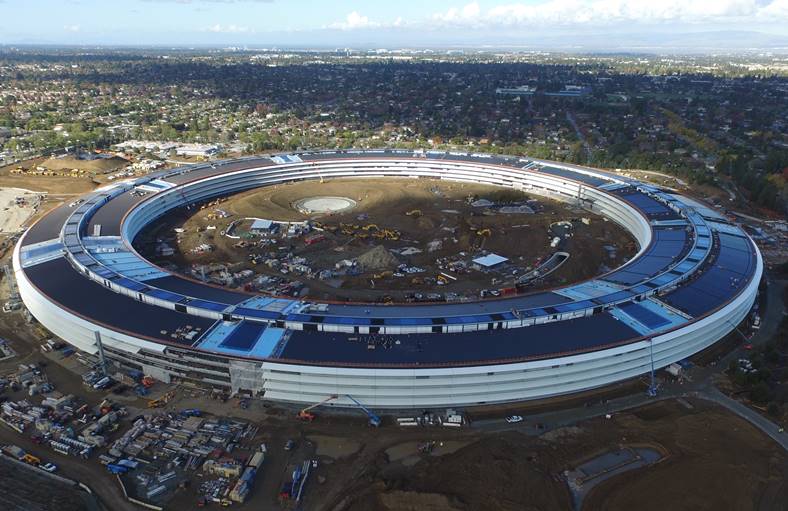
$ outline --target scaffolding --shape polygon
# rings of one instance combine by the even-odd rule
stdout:
[[[232,395],[238,394],[240,390],[250,391],[254,394],[262,393],[264,389],[264,375],[262,365],[257,363],[235,360],[231,360],[229,367],[231,390]]]

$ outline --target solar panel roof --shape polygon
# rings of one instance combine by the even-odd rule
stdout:
[[[603,344],[618,342],[638,337],[637,331],[605,313],[588,317],[510,330],[497,330],[436,335],[430,334],[410,334],[390,336],[299,331],[294,331],[281,354],[281,358],[306,362],[328,362],[358,364],[416,364],[431,365],[447,363],[466,364],[484,360],[498,360],[546,356],[578,350],[593,350]],[[369,349],[370,339],[376,349]]]
[[[156,306],[145,304],[114,292],[74,271],[63,257],[25,269],[26,274],[33,284],[53,300],[75,313],[106,325],[112,329],[118,329],[132,334],[164,341],[191,344],[191,342],[172,338],[171,335],[176,329],[188,326],[205,330],[213,324],[213,320],[193,316]]]

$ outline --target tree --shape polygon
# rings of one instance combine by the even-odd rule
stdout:
[[[771,391],[768,384],[764,381],[761,381],[753,387],[750,393],[750,397],[754,402],[759,403],[765,403],[769,401],[771,396]]]

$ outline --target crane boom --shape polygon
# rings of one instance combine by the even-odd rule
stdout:
[[[338,398],[338,395],[331,395],[319,402],[313,404],[303,409],[298,413],[297,418],[311,422],[315,419],[315,415],[308,412],[315,408],[328,402]]]
[[[336,395],[332,395],[328,397],[321,401],[311,405],[301,410],[302,412],[306,412],[321,405],[338,398],[338,396]]]
[[[350,395],[346,395],[349,399],[355,403],[360,409],[364,411],[369,418],[369,424],[375,427],[379,427],[382,421],[379,416],[378,416],[367,408],[362,404]]]

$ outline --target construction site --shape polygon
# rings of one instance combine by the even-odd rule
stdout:
[[[151,363],[138,370],[65,342],[20,304],[3,315],[0,348],[0,509],[185,509],[230,507],[238,509],[298,509],[319,511],[529,509],[783,509],[788,497],[788,462],[778,434],[709,397],[715,384],[724,389],[727,350],[743,344],[739,330],[690,359],[600,388],[535,400],[465,406],[382,407],[366,394],[326,384],[315,398],[298,403],[236,393],[226,386],[198,385],[185,379],[166,381]],[[632,258],[636,250],[633,238],[616,223],[570,205],[501,188],[443,180],[318,180],[261,188],[175,210],[136,238],[136,247],[159,264],[204,282],[253,291],[323,297],[333,300],[460,301],[548,287],[604,273]],[[773,298],[761,308],[763,325],[754,330],[739,324],[752,344],[764,343],[784,305]],[[217,363],[206,351],[185,362],[184,354],[159,351],[151,355],[169,366],[201,363],[215,377]],[[367,335],[373,342],[353,342],[365,356],[383,356],[396,350],[395,335]],[[202,319],[191,316],[168,337],[191,347]],[[5,273],[0,291],[3,300],[19,302],[13,279]],[[142,187],[119,193],[119,200],[146,200]],[[344,347],[328,337],[315,339],[310,349]],[[129,314],[104,296],[89,303]],[[463,349],[454,341],[453,350],[435,345],[442,355]],[[537,339],[555,345],[556,338],[542,334]],[[68,198],[67,206],[78,209],[79,199]],[[478,333],[478,345],[493,345]],[[436,385],[433,375],[417,378]],[[312,376],[296,372],[305,383]]]
[[[300,182],[257,189],[177,211],[150,226],[135,239],[135,247],[145,257],[168,269],[205,282],[265,294],[306,297],[325,300],[394,302],[461,301],[526,292],[593,277],[623,264],[636,253],[636,244],[626,230],[612,222],[571,205],[499,187],[428,179],[392,180],[344,179]]]
[[[29,482],[47,487],[47,493],[63,509],[186,509],[232,507],[239,509],[296,509],[325,511],[410,510],[458,511],[480,509],[521,510],[525,501],[533,509],[662,509],[678,502],[681,509],[780,509],[788,494],[788,462],[783,451],[746,421],[715,405],[695,398],[667,399],[627,411],[609,413],[563,425],[558,418],[575,407],[606,406],[607,400],[642,389],[638,381],[619,388],[560,401],[490,407],[452,416],[442,412],[381,416],[359,403],[357,410],[329,410],[335,395],[303,408],[270,405],[182,387],[174,389],[153,382],[146,397],[118,386],[95,388],[74,373],[91,374],[87,364],[62,350],[31,352],[23,343],[11,343],[30,364],[15,367],[12,359],[4,362],[3,425],[0,429],[0,485],[25,495],[29,509],[53,509],[30,488],[2,476],[11,470],[32,470]],[[527,416],[521,423],[508,424],[500,418],[510,412]],[[67,482],[75,477],[90,486],[96,497]],[[19,505],[17,496],[0,496],[0,503]]]

